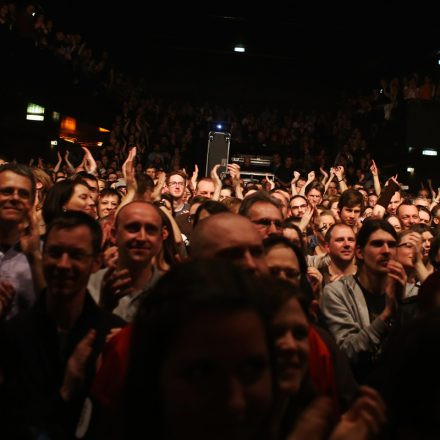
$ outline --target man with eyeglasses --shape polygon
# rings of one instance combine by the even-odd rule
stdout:
[[[0,319],[9,319],[21,311],[29,309],[35,301],[35,296],[30,265],[26,256],[22,250],[20,239],[27,224],[29,215],[36,196],[36,185],[35,178],[30,168],[20,164],[8,163],[0,166]]]
[[[396,259],[397,234],[394,229],[387,221],[374,219],[366,219],[363,224],[357,236],[355,252],[358,264],[358,270],[356,275],[350,275],[325,286],[321,298],[321,307],[327,325],[340,348],[345,352],[351,363],[353,370],[359,381],[363,382],[374,369],[379,355],[392,326],[398,321],[400,309],[399,304],[405,293],[407,276],[402,265]]]
[[[176,217],[183,214],[188,213],[190,208],[189,204],[184,202],[186,183],[187,179],[185,174],[180,171],[175,171],[167,175],[166,183],[170,193],[173,199],[174,211],[174,216]]]
[[[100,267],[100,252],[102,233],[100,225],[86,213],[70,211],[57,218],[49,225],[42,255],[42,263],[47,286],[31,309],[16,316],[4,325],[0,366],[3,378],[0,389],[0,406],[3,418],[2,431],[5,438],[73,438],[83,404],[96,370],[96,362],[110,330],[125,324],[122,319],[103,310],[92,299],[87,289],[88,278]]]
[[[290,217],[297,217],[302,218],[306,212],[308,206],[308,202],[306,198],[300,195],[296,195],[291,198],[290,203]]]
[[[264,239],[272,235],[282,235],[282,227],[283,219],[280,207],[279,201],[263,191],[258,191],[244,199],[238,213],[248,218],[253,224],[260,236]]]

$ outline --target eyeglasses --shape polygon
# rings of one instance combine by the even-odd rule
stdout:
[[[168,186],[185,186],[185,182],[169,182]]]
[[[283,268],[275,266],[269,268],[270,274],[278,278],[281,273],[284,273],[285,277],[289,279],[296,280],[297,280],[301,277],[301,273],[297,271],[294,269]]]
[[[55,247],[51,247],[44,250],[44,253],[47,257],[58,260],[67,252],[69,259],[79,262],[85,261],[89,257],[93,256],[93,253],[87,253],[83,251],[75,249],[68,249]]]
[[[272,225],[274,225],[276,229],[282,229],[282,221],[280,220],[274,220],[266,218],[261,218],[263,219],[256,220],[252,220],[253,223],[263,228],[267,228],[271,226]]]
[[[399,245],[396,246],[400,248],[400,247],[404,247],[410,249],[411,249],[415,246],[412,243],[408,242],[404,243],[400,243]]]

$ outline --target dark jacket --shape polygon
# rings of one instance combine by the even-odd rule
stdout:
[[[16,439],[36,438],[40,434],[46,433],[49,439],[57,439],[72,438],[76,427],[85,397],[88,392],[95,373],[97,358],[105,342],[105,338],[110,329],[123,326],[125,322],[120,318],[99,308],[87,292],[82,313],[70,332],[63,334],[59,333],[54,322],[47,313],[44,294],[29,311],[20,314],[4,324],[1,334],[0,347],[0,370],[3,376],[3,382],[0,389],[0,414],[4,422],[0,424],[1,438]],[[63,382],[67,361],[77,345],[93,327],[97,332],[93,352],[88,361],[85,380],[83,388],[68,404],[60,398],[59,391]]]

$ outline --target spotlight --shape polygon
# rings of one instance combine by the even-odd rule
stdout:
[[[427,156],[437,156],[438,154],[437,150],[435,150],[430,148],[428,149],[423,149],[422,151],[422,155]]]
[[[414,173],[414,167],[409,167],[411,166],[407,167],[407,172],[411,174]]]
[[[222,130],[223,129],[223,125],[221,124],[216,124],[216,128],[219,130]]]

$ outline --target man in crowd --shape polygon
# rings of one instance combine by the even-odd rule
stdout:
[[[167,177],[166,182],[170,193],[173,199],[174,213],[175,217],[189,212],[189,205],[184,202],[185,192],[187,179],[185,173],[178,171],[170,173]]]
[[[420,223],[420,219],[419,212],[418,208],[412,202],[412,201],[407,199],[402,202],[398,207],[396,213],[401,223],[403,230],[410,229],[414,225]]]
[[[117,258],[110,263],[110,268],[102,269],[92,276],[88,286],[95,300],[108,310],[120,316],[128,322],[132,321],[141,299],[160,277],[161,273],[154,264],[153,260],[159,253],[168,232],[164,229],[161,216],[157,208],[150,203],[143,201],[134,201],[121,208],[116,217],[113,233],[117,249]]]
[[[352,189],[348,189],[342,193],[338,203],[339,214],[341,223],[345,224],[350,227],[356,232],[359,226],[359,219],[361,214],[364,210],[364,198],[362,194],[358,190]]]
[[[47,286],[31,309],[18,315],[6,323],[4,329],[0,370],[3,376],[1,392],[0,408],[3,422],[2,431],[6,438],[73,438],[83,403],[96,369],[96,360],[105,343],[108,332],[113,328],[124,326],[124,321],[98,307],[87,292],[87,285],[90,275],[100,267],[100,250],[102,234],[99,224],[86,213],[70,211],[55,219],[48,228],[43,251],[43,267]]]
[[[403,297],[405,291],[407,278],[403,267],[395,258],[397,242],[397,235],[394,229],[387,221],[367,219],[364,223],[357,236],[356,249],[356,256],[358,263],[358,270],[355,276],[350,275],[325,286],[321,299],[321,307],[327,326],[335,338],[337,343],[350,360],[356,376],[361,383],[372,371],[391,327],[398,318],[399,302]]]
[[[21,235],[25,232],[25,227],[28,221],[28,217],[35,199],[36,189],[35,179],[31,169],[21,164],[8,163],[0,166],[0,318],[10,318],[21,311],[29,309],[35,300],[35,295],[30,267],[26,256],[22,251],[20,244]]]

